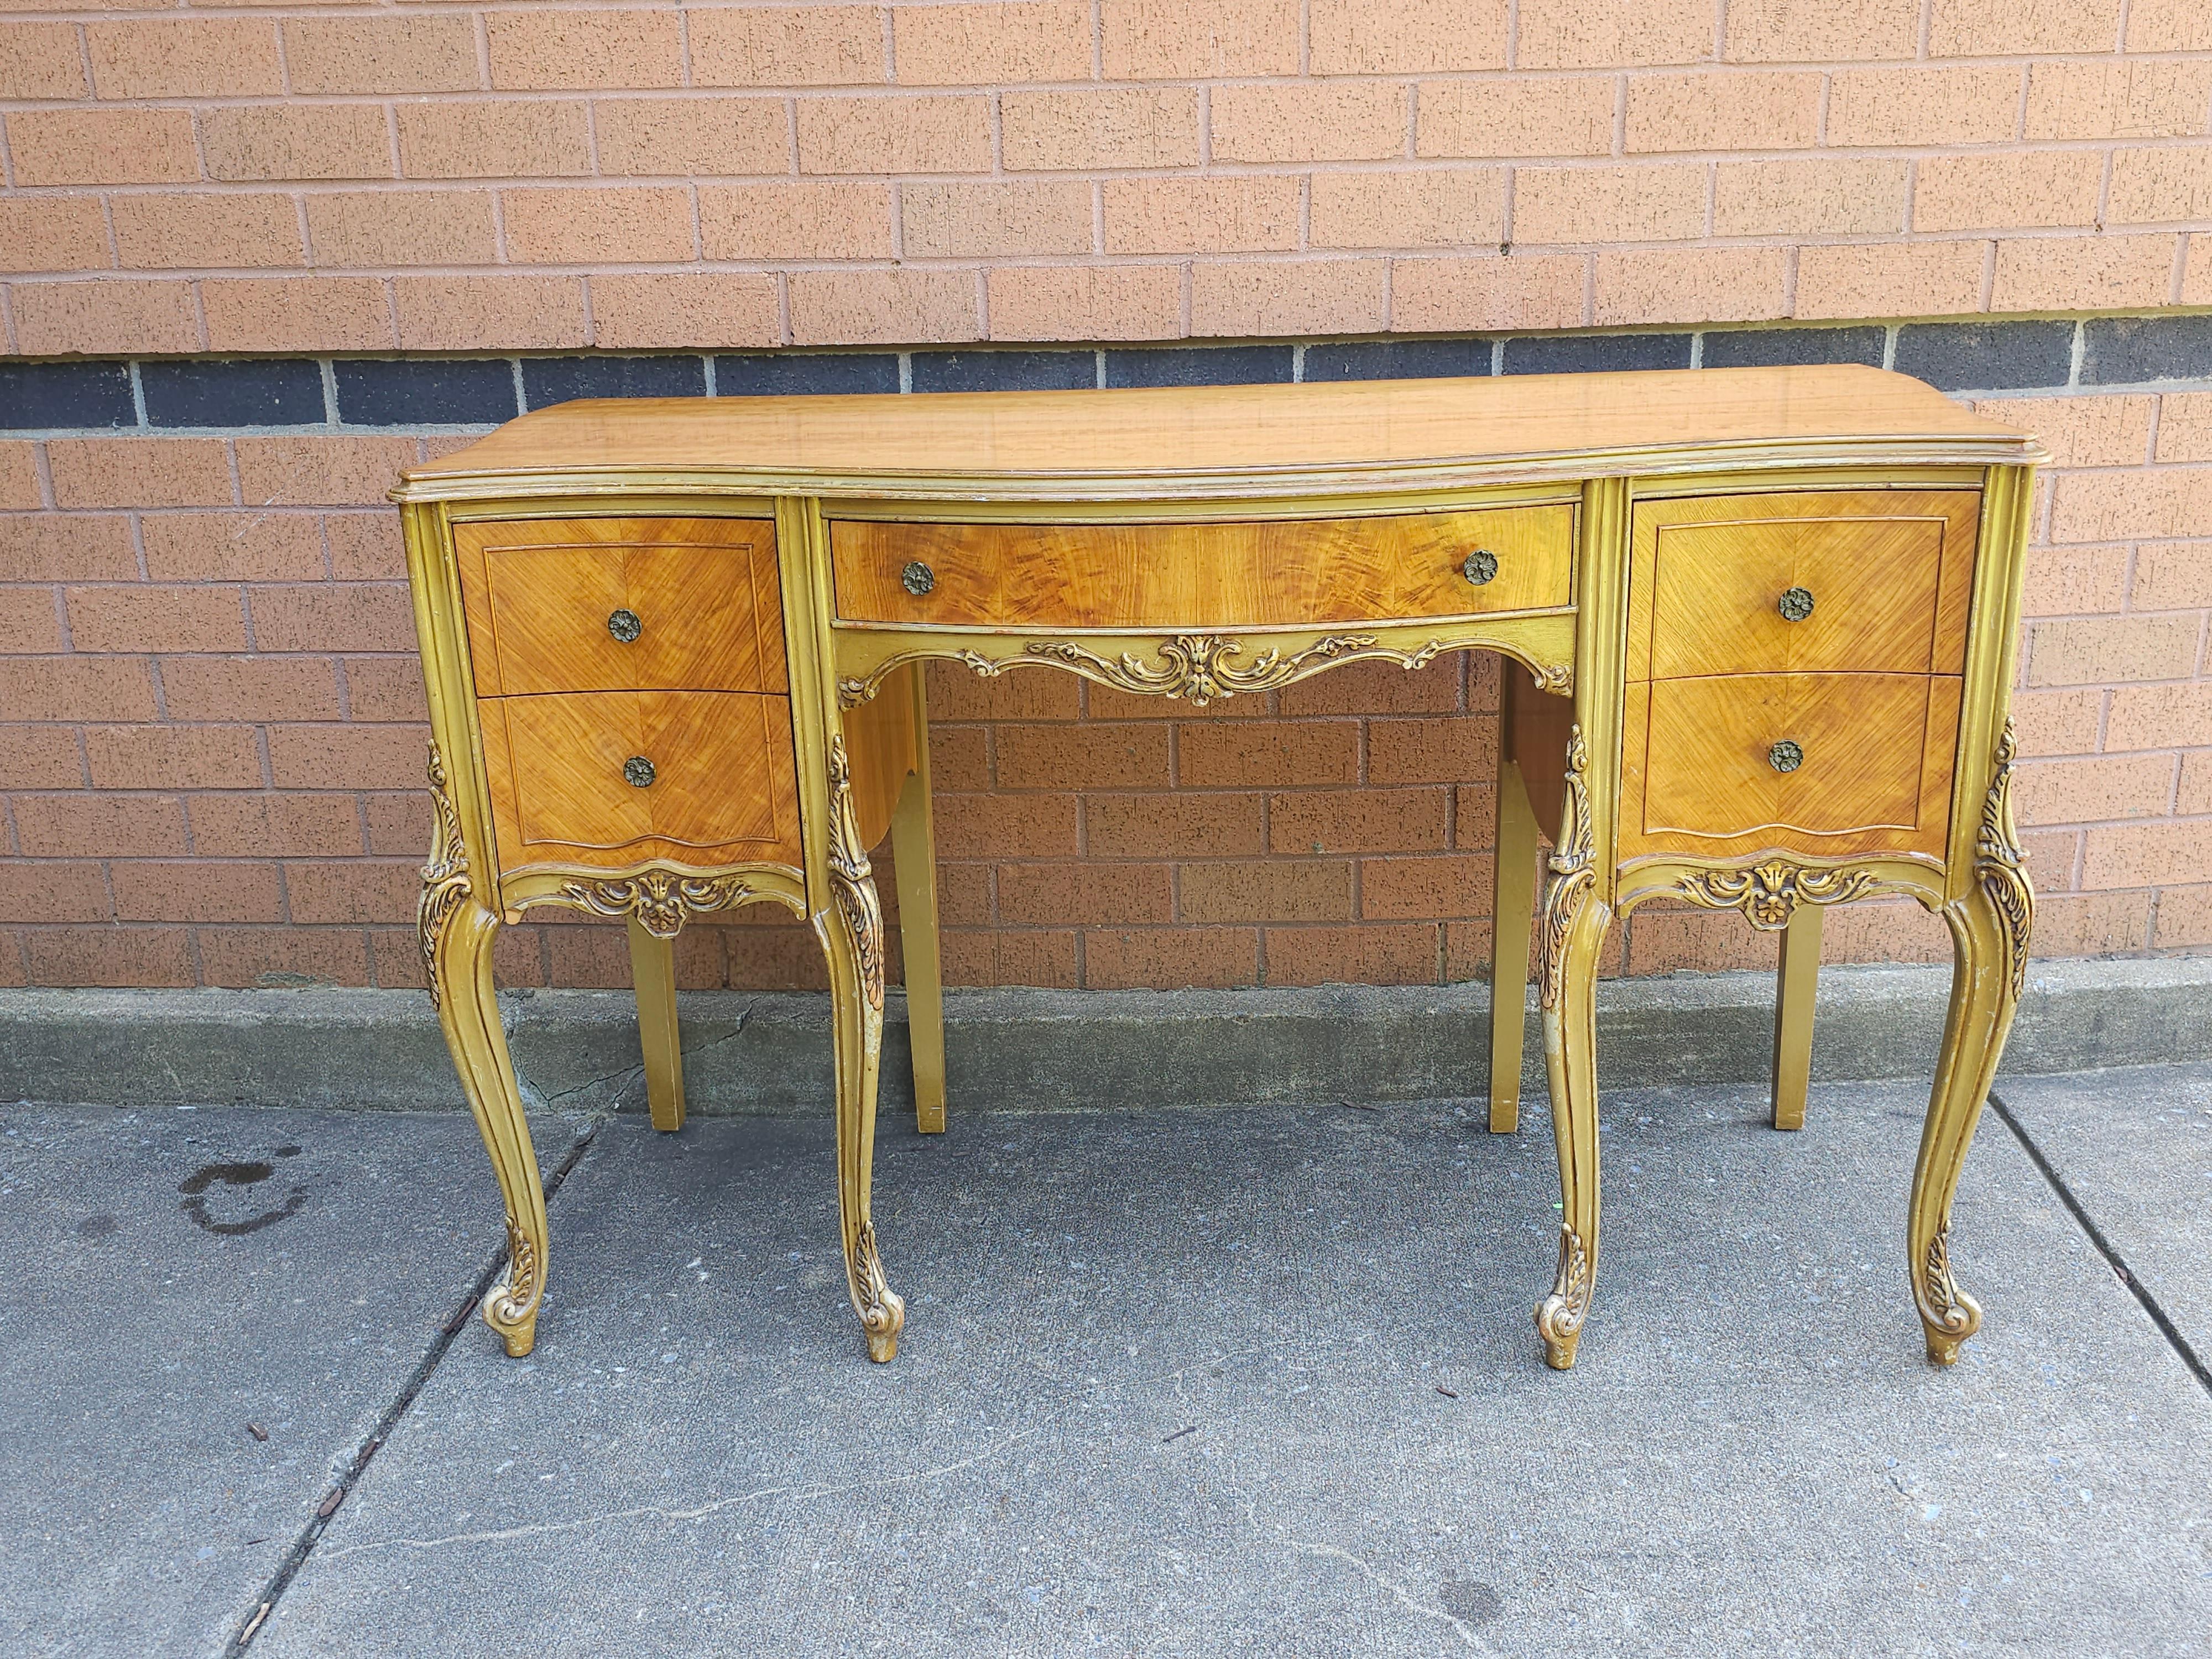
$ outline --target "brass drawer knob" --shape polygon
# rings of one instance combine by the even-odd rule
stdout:
[[[1803,586],[1793,586],[1778,597],[1778,610],[1785,621],[1795,623],[1803,621],[1813,613],[1814,607],[1814,596]]]
[[[610,614],[607,623],[608,631],[614,639],[623,643],[634,642],[642,632],[641,620],[635,612],[626,608],[618,608]]]
[[[641,756],[632,756],[623,763],[623,775],[627,782],[635,787],[646,788],[655,781],[656,769],[650,758]]]
[[[1462,567],[1462,574],[1470,584],[1483,585],[1493,580],[1498,572],[1498,561],[1495,553],[1486,549],[1478,549],[1468,555]]]
[[[1802,747],[1794,740],[1784,739],[1773,744],[1768,752],[1769,763],[1777,772],[1784,774],[1795,771],[1802,764],[1804,756]]]
[[[935,580],[933,571],[927,563],[916,561],[907,564],[901,573],[902,585],[909,594],[918,597],[927,595],[933,590]]]

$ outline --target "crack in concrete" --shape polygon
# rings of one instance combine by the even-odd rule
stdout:
[[[1018,1431],[968,1458],[924,1470],[846,1483],[769,1486],[715,1498],[690,1509],[672,1509],[659,1505],[641,1505],[562,1521],[446,1534],[425,1539],[403,1537],[376,1540],[332,1550],[326,1558],[331,1560],[397,1548],[426,1551],[456,1544],[499,1542],[567,1533],[593,1527],[644,1519],[658,1519],[674,1523],[702,1520],[740,1504],[781,1496],[803,1500],[921,1482],[968,1469],[991,1460],[1012,1446],[1042,1431],[1038,1427]]]
[[[1474,1650],[1487,1654],[1496,1652],[1468,1625],[1443,1607],[1422,1601],[1406,1589],[1356,1554],[1334,1546],[1294,1539],[1290,1540],[1291,1547],[1304,1553],[1340,1560],[1352,1565],[1372,1583],[1382,1588],[1409,1610],[1449,1625],[1466,1644]]]
[[[2063,1178],[2007,1103],[1992,1090],[1987,1097],[1988,1105],[1996,1111],[2071,1216],[2199,1383],[2212,1394],[2212,1366],[2196,1351]]]
[[[373,1459],[414,1402],[507,1264],[508,1252],[503,1248],[478,1275],[456,1313],[439,1326],[423,1357],[398,1396],[380,1416],[368,1436],[343,1460],[336,1480],[221,1650],[223,1659],[235,1659],[260,1632],[346,1499],[363,1479]],[[585,1116],[581,1129],[543,1188],[549,1205],[592,1145],[610,1115]]]

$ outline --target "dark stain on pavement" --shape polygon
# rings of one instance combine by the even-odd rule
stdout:
[[[179,1192],[185,1195],[180,1207],[194,1224],[208,1232],[222,1236],[236,1236],[252,1233],[299,1212],[304,1206],[307,1197],[303,1188],[295,1187],[281,1206],[239,1221],[217,1221],[211,1215],[206,1194],[217,1184],[244,1189],[268,1180],[274,1172],[273,1164],[258,1161],[210,1164],[194,1172],[179,1185]],[[280,1148],[278,1157],[295,1155],[298,1147]]]

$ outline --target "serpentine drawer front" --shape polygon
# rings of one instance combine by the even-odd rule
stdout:
[[[1569,605],[1575,506],[1564,503],[1498,510],[1322,521],[1182,525],[910,524],[833,521],[831,544],[840,620],[968,626],[1115,629],[1352,623],[1537,610]]]
[[[673,939],[694,920],[759,902],[781,905],[813,929],[828,972],[839,1227],[849,1297],[872,1359],[894,1357],[905,1316],[872,1219],[873,1120],[893,960],[901,974],[918,1128],[945,1130],[946,1096],[924,665],[985,678],[1055,672],[1194,707],[1274,690],[1353,661],[1417,670],[1463,650],[1504,655],[1494,881],[1464,912],[1492,916],[1490,1127],[1516,1127],[1531,930],[1560,1178],[1555,1279],[1534,1315],[1546,1361],[1571,1366],[1591,1308],[1600,1243],[1595,988],[1611,920],[1654,899],[1729,911],[1781,936],[1771,1121],[1802,1122],[1824,908],[1869,895],[1906,896],[1945,918],[1956,947],[1955,988],[1911,1186],[1904,1266],[1930,1358],[1948,1364],[1981,1320],[1953,1273],[1949,1222],[1960,1170],[2023,983],[2033,902],[2011,814],[2008,696],[2036,442],[1900,376],[1856,367],[1034,393],[605,400],[540,410],[404,477],[402,507],[429,707],[434,834],[418,916],[425,975],[504,1196],[510,1265],[483,1310],[512,1355],[530,1352],[550,1269],[544,1197],[491,973],[497,932],[542,904],[580,909],[626,926],[652,1121],[675,1131],[684,1119]],[[894,957],[872,856],[887,836],[895,852],[901,947]]]

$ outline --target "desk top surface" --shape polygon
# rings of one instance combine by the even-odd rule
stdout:
[[[1445,469],[1550,471],[1543,461],[1574,458],[1583,471],[1629,472],[1723,452],[1767,456],[1772,464],[1826,457],[1905,461],[2023,462],[2045,459],[2029,434],[1978,415],[1915,379],[1866,367],[1832,366],[1095,391],[583,400],[538,410],[406,475],[399,499],[473,494],[496,479],[562,471],[718,474],[861,483],[899,480],[1243,480]]]

